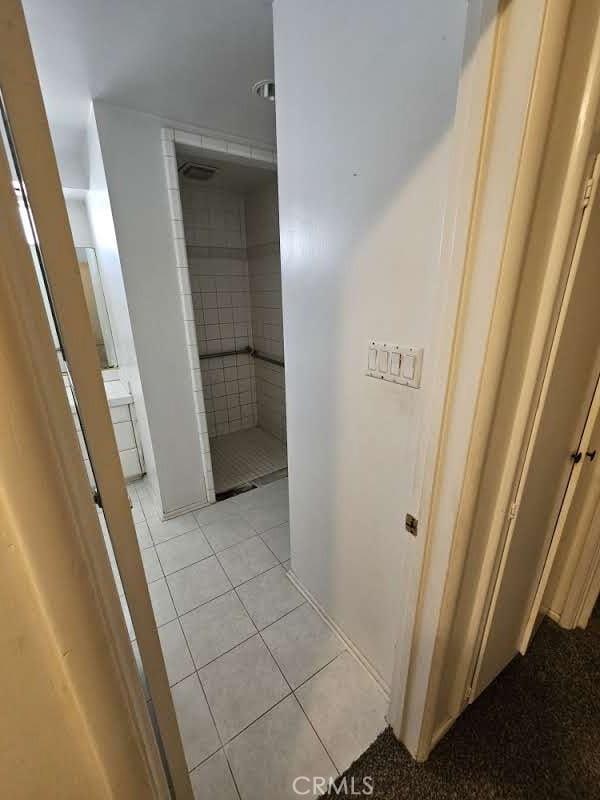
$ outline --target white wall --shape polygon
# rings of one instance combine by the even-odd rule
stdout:
[[[73,191],[68,189],[64,189],[65,202],[71,230],[75,247],[95,247],[94,240],[88,215],[85,192],[81,191]]]
[[[128,383],[134,401],[138,431],[140,436],[147,474],[153,486],[157,489],[157,478],[153,444],[150,434],[144,394],[142,388],[127,299],[124,286],[121,262],[115,231],[95,116],[92,110],[89,123],[87,139],[89,164],[90,187],[86,197],[87,211],[103,287],[107,303],[121,377]]]
[[[245,199],[247,249],[251,299],[252,336],[254,349],[283,362],[283,339],[281,279],[277,186],[275,181],[247,195]],[[284,442],[286,438],[285,393],[285,378],[283,367],[255,358],[256,388],[259,426]]]
[[[241,193],[184,179],[180,184],[180,189],[193,309],[199,354],[204,355],[248,348],[251,341],[250,293],[244,219],[244,199]],[[200,362],[209,437],[257,426],[256,388],[253,359],[248,353],[210,359],[204,359]]]
[[[173,241],[171,235],[167,191],[161,145],[161,119],[96,101],[94,111],[122,273],[123,289],[122,304],[128,308],[140,379],[153,449],[157,482],[163,509],[167,513],[206,503],[200,444],[194,414],[192,389],[178,289]]]
[[[380,0],[367,4],[359,0],[316,1],[276,0],[274,11],[278,154],[293,571],[390,685],[395,644],[405,591],[418,581],[418,544],[404,529],[405,512],[414,511],[420,492],[416,460],[432,360],[432,331],[439,299],[435,293],[441,270],[439,252],[450,157],[450,139],[463,46],[466,4],[455,0]],[[422,388],[418,391],[364,377],[369,338],[426,348]]]

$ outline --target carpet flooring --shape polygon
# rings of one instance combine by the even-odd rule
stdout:
[[[365,776],[373,779],[373,800],[395,800],[400,797],[415,800],[530,800],[545,799],[600,800],[600,626],[596,615],[586,630],[565,631],[549,620],[545,620],[536,635],[526,657],[517,657],[464,713],[423,764],[415,763],[388,727],[344,775],[349,788],[353,776],[355,791],[361,792]],[[328,796],[341,796],[333,788]]]

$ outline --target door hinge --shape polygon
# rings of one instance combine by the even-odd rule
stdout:
[[[511,520],[515,519],[517,515],[518,508],[518,504],[515,500],[510,506],[508,512],[508,519]]]
[[[103,509],[102,499],[100,494],[98,490],[96,488],[93,493],[93,498],[94,502],[98,508]]]
[[[472,695],[473,688],[472,684],[467,687],[465,694],[465,699],[468,703],[469,702]]]

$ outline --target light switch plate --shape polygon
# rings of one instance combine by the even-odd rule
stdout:
[[[365,374],[370,377],[415,388],[420,388],[423,357],[423,348],[405,347],[396,344],[374,340],[369,340],[368,347],[367,368]],[[412,375],[407,375],[407,362],[410,358]],[[396,368],[398,355],[400,360],[399,369]]]

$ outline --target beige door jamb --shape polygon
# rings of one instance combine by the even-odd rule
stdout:
[[[93,465],[96,482],[129,607],[176,795],[179,800],[192,800],[192,791],[142,563],[117,450],[93,335],[88,315],[53,149],[23,12],[20,0],[5,0],[0,7],[0,84],[40,244],[47,280],[59,323],[62,341],[77,396],[78,408],[87,445]],[[100,584],[100,591],[108,597],[116,592],[113,580]],[[98,525],[88,535],[102,537]],[[113,618],[111,622],[116,631],[123,623]],[[49,401],[58,401],[50,394]],[[74,460],[73,469],[80,468]]]

